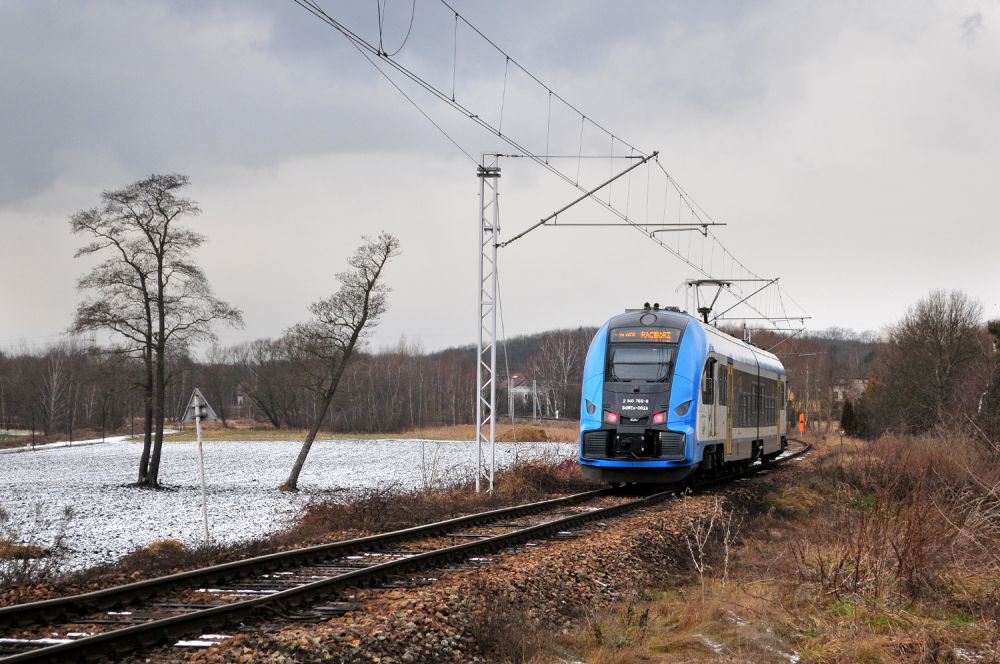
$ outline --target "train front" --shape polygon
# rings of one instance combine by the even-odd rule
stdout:
[[[586,477],[608,483],[656,483],[677,481],[692,473],[695,465],[689,451],[694,434],[697,403],[697,383],[689,377],[698,375],[699,363],[686,357],[697,343],[683,343],[685,336],[696,337],[701,330],[696,324],[688,331],[692,318],[678,312],[655,309],[644,309],[615,316],[599,330],[590,347],[585,364],[581,404],[580,464]]]

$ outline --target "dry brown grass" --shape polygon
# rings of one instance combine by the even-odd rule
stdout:
[[[576,442],[579,431],[579,422],[575,420],[535,420],[519,421],[512,427],[510,421],[501,419],[497,423],[496,433],[498,441],[543,442],[549,441],[564,442]],[[274,440],[302,441],[307,433],[305,429],[276,429],[248,421],[230,421],[227,429],[217,420],[203,424],[203,439],[209,441],[241,441]],[[474,424],[459,424],[427,427],[393,433],[340,433],[320,432],[317,440],[398,439],[453,440],[475,440],[475,428]],[[186,425],[184,431],[165,437],[167,441],[189,442],[195,440],[195,431],[193,425]]]
[[[7,595],[16,600],[22,588],[50,582],[59,576],[60,568],[66,549],[64,545],[65,533],[72,516],[72,509],[51,510],[40,504],[35,504],[27,518],[15,522],[0,505],[0,597]],[[54,530],[56,534],[51,537],[43,537],[39,534]]]
[[[508,442],[516,441],[525,442],[543,442],[547,441],[568,442],[576,442],[579,434],[579,422],[575,420],[557,420],[519,421],[513,428],[509,420],[501,419],[497,421],[496,435],[498,440]],[[382,437],[415,438],[434,440],[474,440],[476,433],[474,424],[465,424],[423,428],[396,434],[387,434]]]
[[[470,485],[461,485],[405,491],[395,487],[379,487],[365,490],[342,499],[328,499],[310,503],[293,529],[279,536],[281,541],[314,541],[334,534],[353,533],[371,533],[399,529],[502,506],[545,499],[556,494],[573,493],[593,489],[597,486],[583,477],[575,460],[567,459],[554,464],[534,461],[520,463],[510,468],[497,471],[494,493],[475,493]]]
[[[743,523],[743,539],[729,566],[731,582],[725,584],[719,549],[708,567],[704,602],[697,574],[684,575],[668,588],[650,591],[636,606],[621,605],[608,615],[595,617],[536,659],[549,662],[554,656],[591,662],[677,662],[686,661],[787,662],[796,655],[804,662],[887,662],[1000,661],[1000,465],[995,452],[965,437],[892,438],[871,442],[828,442],[820,459],[793,484],[776,484]],[[648,615],[648,626],[640,628],[633,616]]]
[[[44,558],[51,555],[51,551],[41,546],[18,544],[13,542],[0,540],[0,561],[21,560]]]

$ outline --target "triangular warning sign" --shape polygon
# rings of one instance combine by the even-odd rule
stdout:
[[[182,417],[181,421],[186,423],[195,421],[196,413],[196,396],[197,398],[197,404],[201,406],[201,417],[202,421],[218,419],[217,415],[199,389],[195,388]]]

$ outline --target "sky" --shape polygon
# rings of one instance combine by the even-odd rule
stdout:
[[[550,163],[587,186],[625,167],[623,141],[658,156],[664,169],[719,226],[712,230],[727,250],[756,275],[781,278],[781,300],[771,288],[755,300],[761,310],[809,316],[809,328],[884,329],[932,289],[961,289],[982,303],[986,317],[1000,318],[1000,237],[996,177],[1000,160],[1000,8],[998,0],[847,2],[581,1],[483,3],[451,0],[452,6],[522,66],[589,118],[581,139],[581,119],[499,54],[437,0],[387,0],[381,42],[400,62],[496,125],[533,152],[557,155]],[[403,254],[388,267],[389,309],[372,338],[373,347],[389,347],[403,338],[428,350],[475,342],[479,193],[475,168],[481,154],[515,149],[395,73],[391,77],[439,128],[422,115],[342,36],[290,0],[61,3],[0,0],[0,350],[43,346],[62,337],[82,296],[75,282],[93,264],[73,255],[85,239],[70,234],[69,215],[97,204],[101,193],[154,173],[181,172],[192,178],[187,193],[204,211],[189,223],[208,238],[197,254],[217,295],[244,310],[245,328],[216,330],[222,344],[275,336],[308,316],[307,305],[337,290],[336,274],[364,236],[386,230],[400,237]],[[500,251],[500,288],[505,336],[595,324],[646,301],[686,306],[685,280],[699,276],[693,268],[630,227],[540,228]],[[509,238],[580,195],[575,187],[527,158],[501,160],[501,238]],[[644,166],[610,188],[616,207],[648,221],[681,213],[651,194],[664,172]],[[327,13],[373,43],[380,37],[376,2],[318,0]],[[697,234],[661,235],[714,276],[737,277]],[[611,223],[619,220],[587,201],[559,218],[566,222]],[[615,133],[615,147],[594,123]]]

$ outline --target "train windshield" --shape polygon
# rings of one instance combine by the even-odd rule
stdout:
[[[669,380],[674,352],[674,347],[662,344],[610,344],[610,382],[665,382]]]

